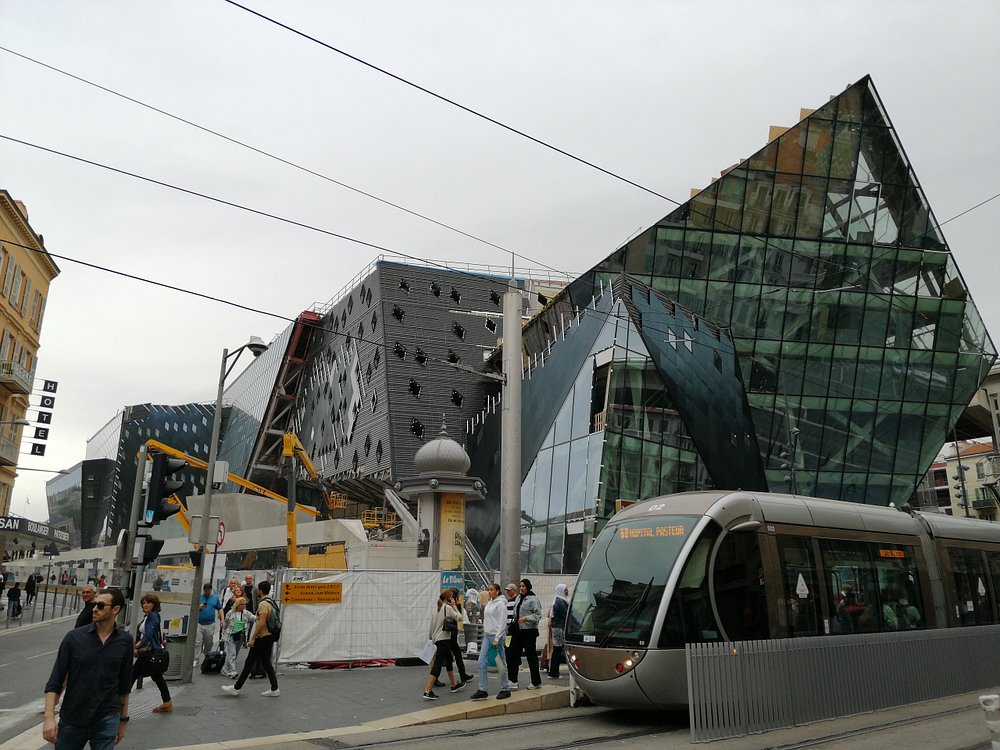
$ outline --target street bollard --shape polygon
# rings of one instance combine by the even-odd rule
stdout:
[[[986,724],[991,734],[991,750],[1000,750],[1000,695],[992,694],[979,696],[978,700],[985,713]]]

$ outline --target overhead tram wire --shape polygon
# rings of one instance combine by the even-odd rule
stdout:
[[[714,224],[742,234],[740,227],[731,225],[691,206],[653,189],[539,138],[421,85],[271,17],[233,0],[222,0],[231,5],[302,38],[430,96],[491,124],[528,140],[536,144],[649,194],[662,199],[678,207],[688,205],[689,211],[708,219]],[[807,255],[793,249],[783,247],[772,240],[761,238],[764,247],[812,262],[818,262],[839,270],[851,270],[848,266],[832,261]]]
[[[441,264],[380,245],[255,208],[153,178],[30,142],[0,133],[1,139],[92,166],[108,171],[223,205],[263,217],[363,246],[391,255],[398,256],[460,274],[494,282],[498,277],[449,267]]]
[[[53,258],[86,267],[91,269],[176,292],[279,320],[289,323],[295,323],[297,318],[266,310],[190,289],[64,255],[53,252],[45,248],[39,249],[35,247],[5,239],[2,244],[15,246],[34,252],[43,252]],[[374,341],[349,330],[337,330],[313,323],[305,323],[306,326],[315,331],[344,337],[359,342],[373,345],[391,353],[392,347],[388,341]],[[438,358],[429,356],[427,360],[453,367],[454,363]],[[434,329],[422,328],[415,328],[420,331],[431,332]]]
[[[458,234],[472,240],[497,249],[556,273],[566,273],[466,231],[336,179],[330,176],[208,127],[153,105],[24,54],[0,45],[0,50],[64,76],[184,124],[275,161],[344,188],[425,221]]]

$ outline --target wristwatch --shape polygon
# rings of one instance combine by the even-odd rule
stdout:
[[[129,716],[120,716],[119,718],[119,722],[122,723],[127,723],[131,720]]]

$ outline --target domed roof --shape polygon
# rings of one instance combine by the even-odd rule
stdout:
[[[419,474],[456,474],[465,475],[471,466],[471,460],[460,444],[448,437],[445,426],[443,421],[441,430],[437,438],[427,443],[418,450],[414,458],[415,468]]]

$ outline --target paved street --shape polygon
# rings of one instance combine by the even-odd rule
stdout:
[[[153,715],[150,710],[160,702],[154,685],[132,693],[130,714],[134,717],[120,750],[163,748],[230,750],[237,747],[306,750],[394,745],[432,750],[463,750],[472,744],[501,745],[507,750],[530,750],[576,744],[625,746],[637,750],[690,747],[688,720],[684,712],[657,714],[621,712],[598,708],[565,708],[567,678],[544,685],[541,691],[518,690],[511,701],[469,701],[474,685],[455,695],[440,689],[441,700],[430,704],[420,698],[426,667],[366,667],[352,670],[307,670],[285,667],[279,672],[280,698],[261,698],[262,681],[250,681],[239,698],[223,694],[219,686],[231,682],[221,676],[196,674],[190,686],[169,682],[176,708],[173,715]],[[989,735],[974,693],[917,705],[706,744],[714,750],[763,750],[767,748],[851,748],[855,750],[881,750],[886,747],[918,747],[930,750],[976,750],[989,747]],[[57,647],[72,620],[64,620],[0,633],[0,750],[40,750],[47,746],[41,738],[42,690]],[[496,678],[489,685],[495,694]]]

